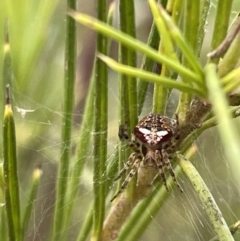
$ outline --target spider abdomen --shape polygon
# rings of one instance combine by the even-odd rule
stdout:
[[[151,146],[151,147],[155,146],[158,148],[162,146],[162,144],[163,144],[170,141],[175,132],[174,125],[176,123],[171,123],[175,121],[167,117],[159,115],[160,114],[149,114],[149,115],[143,118],[134,129],[134,134],[138,140],[140,140],[144,145]]]

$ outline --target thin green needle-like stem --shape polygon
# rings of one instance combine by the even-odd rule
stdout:
[[[136,76],[126,75],[123,73],[119,73],[119,105],[120,103],[119,110],[119,116],[120,126],[127,126],[128,135],[129,137],[131,132],[136,124],[138,120],[137,115],[138,117],[137,108],[137,85]],[[135,25],[134,4],[134,0],[123,0],[119,2],[120,20],[120,27],[121,31],[125,33],[134,38],[135,38]],[[119,62],[125,65],[130,66],[136,67],[136,52],[132,50],[121,44],[119,48]],[[123,166],[123,163],[126,159],[130,152],[129,148],[126,148],[125,144],[121,142],[119,145],[119,170],[121,170]],[[128,185],[133,188],[134,185]],[[131,191],[131,188],[127,189]]]
[[[221,80],[222,83],[225,84],[224,89],[224,93],[228,93],[232,91],[238,87],[240,82],[240,77],[239,79],[240,73],[240,68],[236,68],[238,69],[235,69],[228,74],[223,78]]]
[[[105,189],[106,171],[107,149],[107,130],[108,104],[107,106],[108,98],[108,88],[107,67],[105,63],[98,58],[97,57],[95,62],[94,83],[94,87],[95,91],[94,96],[94,123],[93,146],[93,164],[94,168],[93,177],[94,202],[93,213],[93,231],[91,241],[96,241],[100,240],[105,213]],[[107,20],[107,6],[105,0],[98,0],[97,3],[97,11],[98,19],[104,22],[108,21]],[[97,51],[103,54],[107,54],[107,38],[98,32],[96,45]]]
[[[128,106],[129,113],[124,114],[128,116],[126,120],[129,126],[129,127],[131,131],[136,124],[137,122],[137,100],[136,83],[137,85],[136,78],[133,76],[129,76],[121,75],[122,77],[122,81],[127,81],[126,86],[127,93],[121,93],[119,94],[125,98],[127,94],[127,100],[129,101],[124,104]],[[134,38],[136,38],[135,33],[135,24],[134,5],[134,1],[132,0],[122,0],[119,5],[120,9],[120,27],[122,31],[123,32]],[[121,63],[126,64],[126,65],[136,67],[136,55],[135,51],[132,50],[127,48],[126,47],[121,45],[120,51],[121,49],[122,53],[121,51],[120,56]],[[124,111],[126,106],[123,106]]]
[[[239,46],[240,42],[240,31],[239,33],[240,25],[240,16],[238,16],[235,20],[235,24],[229,32],[227,37],[226,37],[224,41],[228,44],[231,43],[226,53],[220,62],[218,66],[218,73],[219,77],[222,77],[229,73],[230,71],[234,70],[238,63],[240,58],[240,50]],[[223,43],[224,48],[228,48],[224,46],[224,44]],[[235,36],[233,35],[236,34]]]
[[[225,37],[227,32],[229,23],[229,19],[231,12],[232,0],[224,1],[226,0],[219,0],[217,6],[216,15],[215,19],[214,28],[211,45],[212,49],[216,49],[218,47]],[[217,63],[219,59],[220,58],[215,58],[217,59],[211,60],[215,63]]]
[[[118,170],[118,163],[117,165],[118,159],[118,148],[117,146],[110,158],[108,167],[107,174],[108,179],[106,181],[106,196],[111,191],[111,187],[113,183],[113,179],[116,177]],[[85,219],[78,236],[77,241],[85,241],[91,230],[92,225],[93,221],[93,205],[91,204],[88,212]]]
[[[0,232],[2,236],[1,236],[3,240],[7,240],[7,225],[6,214],[6,210],[5,208],[1,208],[0,211],[0,221],[1,219],[0,226]],[[5,187],[4,182],[4,178],[3,163],[0,163],[0,202],[1,204],[5,203],[4,198],[4,189]]]
[[[240,73],[240,67],[236,68],[238,69],[235,69],[226,75],[221,79],[221,84],[225,85],[229,84],[234,81],[235,81],[236,78],[236,82],[238,82],[237,79],[239,79]]]
[[[184,4],[184,36],[193,51],[195,57],[197,57],[197,51],[198,37],[198,33],[200,17],[199,15],[200,11],[200,2],[199,0],[195,1],[187,0]],[[185,120],[187,117],[189,113],[189,107],[192,100],[192,94],[190,93],[181,93],[178,109],[178,111],[180,114],[180,119]],[[183,54],[182,61],[184,65],[188,67],[193,68],[193,66],[191,63],[191,59],[186,57],[188,56]]]
[[[149,83],[141,79],[138,82],[137,86],[138,94],[138,114],[141,114],[142,109],[147,91]],[[153,23],[151,29],[148,40],[148,45],[153,48],[156,49],[158,49],[159,43],[160,37],[159,39],[159,34],[156,27],[155,23]],[[142,62],[141,69],[151,72],[153,70],[154,64],[156,64],[153,60],[145,56],[144,55]]]
[[[201,49],[205,34],[206,31],[207,19],[209,12],[211,4],[211,0],[204,0],[202,6],[203,4],[202,10],[201,8],[200,21],[198,31],[198,35],[197,48],[196,52],[197,56],[200,56]]]
[[[78,185],[80,177],[80,174],[84,164],[84,161],[86,158],[89,142],[91,131],[93,127],[94,106],[94,102],[95,84],[94,79],[92,78],[90,87],[87,99],[84,113],[81,127],[80,136],[80,140],[78,144],[77,153],[77,160],[72,170],[71,179],[69,187],[69,191],[70,195],[69,196],[70,207],[71,209],[74,202],[74,198],[76,195],[78,189]],[[93,203],[89,206],[89,211],[86,215],[86,217],[77,237],[77,241],[85,241],[91,230],[93,222]],[[114,14],[115,3],[112,3],[109,7],[107,20],[109,25],[111,25],[113,20]],[[108,177],[106,184],[107,188],[107,193],[110,189],[107,183],[112,179]],[[110,40],[107,43],[107,50],[109,51]],[[66,229],[68,224],[66,223]],[[93,69],[93,74],[95,71]],[[71,210],[68,211],[71,213]],[[109,177],[109,173],[107,176]],[[117,171],[113,172],[116,173]],[[112,180],[111,183],[112,185]]]
[[[179,20],[181,17],[183,2],[183,0],[175,0],[173,1],[172,2],[173,6],[172,7],[172,11],[171,15],[173,20],[177,25],[179,24]]]
[[[89,146],[91,138],[93,125],[93,106],[94,90],[93,81],[91,81],[87,98],[84,112],[80,130],[79,135],[79,141],[77,145],[76,156],[75,161],[71,170],[70,179],[68,185],[68,200],[67,202],[68,210],[65,221],[64,228],[67,232],[68,227],[74,205],[79,188],[79,186],[81,175],[82,172],[84,167],[87,154],[89,150]]]
[[[179,48],[191,67],[199,77],[199,84],[202,85],[203,83],[203,71],[201,66],[200,63],[196,57],[194,53],[193,47],[190,45],[188,45],[188,41],[184,38],[179,29],[176,25],[172,19],[168,14],[163,8],[161,5],[157,6],[154,0],[149,0],[149,3],[153,12],[156,14],[158,13],[159,15],[163,20],[168,28],[170,34],[173,40]],[[158,8],[160,10],[157,12]],[[199,26],[194,26],[197,27]]]
[[[61,137],[61,156],[58,171],[56,198],[55,210],[54,215],[54,219],[53,240],[58,241],[64,236],[64,230],[63,228],[65,221],[67,209],[66,205],[67,197],[67,180],[69,176],[70,157],[71,151],[71,140],[72,124],[74,101],[75,72],[76,58],[76,25],[75,21],[68,16],[66,16],[66,32],[65,55],[65,72],[64,89],[63,112],[62,124]],[[76,0],[67,0],[67,6],[72,9],[76,8]]]
[[[216,66],[213,64],[208,64],[206,67],[206,81],[209,93],[209,99],[212,105],[213,111],[219,123],[218,128],[219,132],[223,145],[226,155],[228,161],[231,167],[232,171],[235,176],[236,180],[238,180],[238,176],[239,174],[237,170],[240,169],[240,165],[238,159],[240,155],[240,150],[238,145],[240,138],[237,130],[235,124],[234,126],[231,120],[232,118],[228,111],[229,107],[228,104],[227,99],[221,87],[219,78],[216,72]]]
[[[147,90],[149,83],[144,81],[145,80],[140,79],[138,82],[137,88],[138,92],[138,114],[141,114],[142,109],[144,102]],[[160,36],[158,30],[154,21],[153,21],[151,29],[149,35],[148,39],[147,44],[148,45],[153,48],[157,50],[159,48]],[[141,69],[145,70],[149,72],[156,72],[156,68],[154,67],[160,67],[161,65],[155,62],[150,58],[148,58],[145,54],[142,61]],[[160,3],[165,7],[167,3],[167,1],[157,1]]]
[[[14,118],[10,101],[9,86],[7,86],[6,102],[4,114],[3,127],[3,155],[4,159],[3,166],[4,171],[5,199],[6,209],[8,224],[8,232],[10,241],[22,241],[21,223],[20,208],[19,185],[18,179],[17,160],[17,149],[15,127]]]
[[[98,57],[113,69],[119,72],[138,77],[146,80],[149,82],[160,84],[166,87],[179,89],[180,90],[184,92],[189,92],[195,94],[199,96],[204,96],[203,94],[203,90],[195,88],[192,87],[182,82],[175,81],[169,78],[152,73],[144,71],[144,70],[121,64],[108,57],[98,53]]]
[[[33,207],[34,201],[35,201],[38,189],[40,180],[41,180],[42,172],[41,168],[37,167],[33,172],[32,181],[30,189],[30,192],[28,197],[28,201],[26,206],[24,212],[22,223],[22,236],[24,237],[25,234],[27,230]]]
[[[83,241],[87,240],[87,238],[91,230],[91,229],[93,222],[93,205],[90,205],[88,212],[86,213],[86,217],[82,226],[81,225],[81,230],[76,240],[79,241]]]
[[[7,232],[8,228],[7,227],[7,222],[6,213],[4,209],[1,209],[0,212],[1,223],[0,227],[0,231],[2,240],[8,240],[8,236]]]
[[[212,58],[218,58],[224,56],[225,56],[225,54],[228,50],[229,48],[232,44],[234,40],[238,34],[240,29],[240,16],[238,15],[237,14],[233,22],[235,24],[231,24],[231,26],[230,30],[229,30],[227,35],[221,43],[216,49],[206,55],[209,57]],[[230,63],[230,68],[232,68],[232,66]],[[236,53],[232,53],[233,55]]]
[[[153,101],[152,112],[154,113],[158,113],[162,115],[165,115],[166,106],[167,102],[168,94],[169,90],[161,85],[155,84],[154,87],[154,92]],[[165,66],[162,66],[162,70],[161,72],[164,77],[166,69]]]
[[[134,50],[141,52],[145,54],[149,57],[160,63],[164,63],[171,69],[177,72],[182,76],[185,78],[190,79],[195,82],[201,82],[201,77],[196,74],[192,71],[179,64],[165,56],[161,55],[155,50],[149,47],[145,44],[131,37],[126,34],[119,31],[101,22],[96,19],[84,14],[75,12],[73,11],[69,11],[69,15],[71,16],[77,21],[89,27],[98,31],[107,36],[112,38],[129,47]]]
[[[237,222],[230,226],[229,228],[232,235],[233,235],[239,231],[240,227],[240,221],[237,221]],[[216,236],[210,240],[208,241],[219,241],[219,238]]]
[[[184,18],[184,36],[187,41],[190,45],[194,52],[196,57],[196,53],[198,41],[198,36],[200,17],[200,0],[190,1],[192,0],[187,0],[185,1]],[[184,58],[183,62],[185,62],[187,60]],[[189,62],[188,65],[189,66],[190,66]]]
[[[173,42],[170,35],[166,25],[165,24],[163,20],[160,16],[159,11],[155,11],[152,8],[154,20],[160,35],[161,33],[161,40],[159,46],[159,53],[165,55],[174,60],[179,63],[178,57],[177,59],[176,53]],[[154,113],[158,113],[164,115],[168,97],[169,95],[169,89],[165,87],[160,84],[155,84],[154,86],[153,103],[152,112]],[[170,72],[166,65],[162,63],[161,68],[159,65],[159,70],[157,70],[156,74],[158,74],[163,77],[168,77],[170,76]],[[170,12],[172,11],[171,6],[172,8],[172,4],[167,4],[166,11]]]

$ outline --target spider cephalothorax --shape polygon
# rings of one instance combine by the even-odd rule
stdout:
[[[174,181],[181,191],[183,191],[180,185],[177,181],[175,175],[168,157],[168,153],[173,151],[178,141],[180,132],[179,129],[178,117],[176,115],[176,120],[163,116],[156,114],[149,114],[142,119],[135,127],[133,133],[133,138],[130,145],[133,150],[132,154],[129,157],[123,168],[115,179],[117,180],[132,166],[131,170],[122,184],[120,189],[112,199],[112,201],[123,191],[132,178],[137,172],[141,162],[144,164],[151,166],[155,165],[159,170],[159,174],[167,190],[168,190],[164,169],[166,166],[168,170]]]

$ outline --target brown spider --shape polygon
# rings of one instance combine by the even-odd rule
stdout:
[[[126,187],[138,170],[141,162],[150,166],[155,165],[159,170],[159,174],[167,190],[169,190],[167,185],[166,178],[164,171],[164,167],[168,167],[167,168],[174,181],[182,193],[183,190],[177,180],[168,157],[168,152],[173,152],[179,138],[180,132],[178,118],[176,114],[176,120],[157,114],[153,114],[151,113],[143,118],[135,127],[133,133],[133,138],[130,142],[130,146],[133,150],[133,153],[129,157],[123,168],[115,179],[115,181],[117,180],[132,166],[131,170],[122,184],[119,190],[113,197],[111,200],[111,203]],[[123,138],[128,139],[128,137],[124,134]]]

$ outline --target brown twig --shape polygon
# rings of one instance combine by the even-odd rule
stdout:
[[[221,57],[226,53],[230,46],[233,41],[238,33],[239,33],[240,29],[240,13],[237,18],[236,22],[232,28],[229,32],[226,37],[218,47],[214,50],[207,54],[207,57],[212,59]]]

